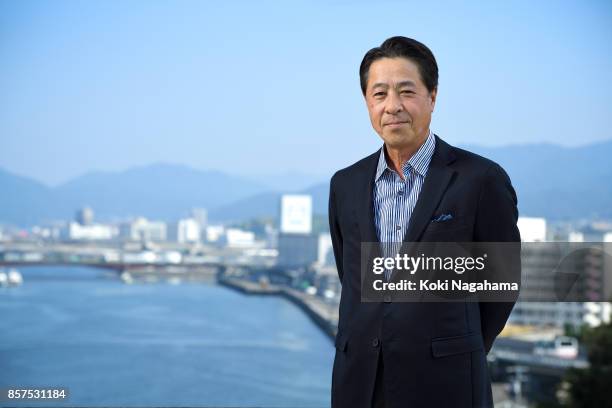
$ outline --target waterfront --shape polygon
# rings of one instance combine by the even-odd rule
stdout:
[[[149,405],[186,406],[286,406],[319,407],[329,406],[333,346],[329,339],[302,310],[282,297],[268,296],[248,296],[214,284],[196,283],[173,285],[163,283],[126,285],[113,275],[98,269],[71,267],[30,267],[21,269],[25,283],[22,287],[4,289],[0,294],[0,312],[4,318],[0,321],[0,387],[17,386],[61,386],[69,388],[70,396],[65,405],[145,406]]]

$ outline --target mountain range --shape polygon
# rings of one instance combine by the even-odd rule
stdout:
[[[188,215],[192,207],[207,208],[210,221],[242,221],[254,218],[278,216],[280,195],[289,191],[286,186],[293,185],[292,192],[311,194],[313,198],[313,213],[322,215],[327,212],[328,184],[329,177],[290,173],[277,176],[238,176],[216,171],[197,170],[183,165],[157,163],[120,172],[91,172],[56,187],[49,187],[35,180],[0,169],[0,224],[27,226],[58,220],[72,219],[76,210],[84,206],[92,206],[97,220],[110,221],[136,216],[144,216],[150,219],[171,221]],[[551,144],[518,145],[501,147],[461,146],[466,149],[496,161],[506,169],[517,192],[520,214],[526,216],[539,216],[554,220],[599,219],[612,219],[612,140],[579,147],[563,147]],[[306,188],[299,188],[309,182],[321,180]]]

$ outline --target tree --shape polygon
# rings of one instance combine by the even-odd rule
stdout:
[[[585,369],[569,369],[566,375],[566,381],[568,385],[568,406],[580,408],[585,407],[612,408],[612,323],[608,323],[597,327],[584,330],[582,334],[582,341],[588,351],[588,358],[590,366]]]

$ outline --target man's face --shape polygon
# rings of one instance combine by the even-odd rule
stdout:
[[[429,93],[421,78],[416,64],[405,58],[384,58],[377,60],[370,65],[365,98],[372,126],[388,146],[395,149],[416,149],[426,139],[435,103],[436,91]]]

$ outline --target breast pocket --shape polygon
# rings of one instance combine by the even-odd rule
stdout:
[[[470,217],[459,217],[451,220],[440,222],[430,222],[425,230],[421,240],[425,242],[471,242],[473,239],[473,219]]]
[[[447,231],[464,228],[471,227],[471,221],[470,217],[461,216],[463,217],[456,217],[446,221],[430,222],[427,227],[426,231],[429,232]]]

